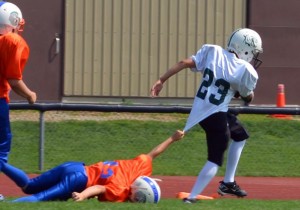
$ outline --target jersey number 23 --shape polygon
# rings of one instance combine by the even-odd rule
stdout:
[[[213,71],[207,68],[206,68],[203,74],[203,80],[201,85],[200,86],[196,96],[204,100],[206,97],[209,97],[209,102],[215,105],[219,105],[224,102],[224,100],[227,94],[230,87],[230,83],[223,79],[218,79],[213,83],[214,79],[214,75]],[[213,92],[208,96],[207,95],[208,91],[207,90],[213,85],[216,87],[217,87],[217,92],[213,93]]]

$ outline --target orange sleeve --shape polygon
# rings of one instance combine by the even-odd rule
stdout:
[[[130,191],[130,187],[123,187],[115,184],[109,183],[111,184],[105,185],[106,189],[105,195],[104,193],[103,196],[98,198],[100,202],[101,201],[119,202],[123,202],[127,200]]]
[[[25,41],[22,37],[17,35],[18,34],[11,34],[11,36],[8,36],[7,39],[8,44],[7,51],[7,57],[6,55],[7,61],[6,59],[7,65],[6,78],[9,79],[16,79],[21,80],[22,78],[22,73],[29,57],[29,51],[30,53],[29,47]]]

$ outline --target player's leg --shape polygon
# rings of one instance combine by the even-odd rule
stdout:
[[[10,127],[9,114],[9,107],[5,99],[0,99],[0,160],[7,162],[9,153],[11,148],[11,142],[12,136]]]
[[[245,140],[237,142],[235,141],[233,141],[231,142],[228,150],[227,160],[225,176],[223,181],[226,183],[235,181],[235,175],[236,171],[241,155],[243,149],[246,142],[246,140]]]
[[[201,194],[202,192],[216,174],[218,170],[219,166],[213,162],[207,161],[204,166],[199,173],[196,181],[194,185],[188,198],[184,198],[183,201],[183,202],[188,203],[192,203],[196,202],[196,199],[197,195]]]
[[[13,201],[14,202],[33,202],[46,201],[50,201],[59,200],[64,201],[70,198],[71,198],[72,192],[77,191],[75,192],[80,192],[84,190],[86,186],[87,181],[87,177],[85,173],[79,172],[73,172],[75,173],[68,174],[65,178],[55,185],[48,189],[32,195],[19,198]]]
[[[49,188],[34,194],[30,196],[22,197],[15,200],[12,202],[34,202],[43,201],[62,200],[66,200],[70,198],[71,198],[72,192],[77,191],[75,192],[80,192],[84,190],[86,186],[88,178],[87,178],[84,167],[82,164],[77,164],[70,167],[69,166],[70,171],[66,170],[65,169],[65,173],[59,182]],[[76,167],[76,171],[75,168],[73,168]]]
[[[30,179],[26,187],[23,188],[23,191],[27,194],[35,194],[50,188],[58,183],[67,175],[71,173],[84,170],[84,164],[81,162],[66,162],[53,168],[49,170],[34,178]]]
[[[197,195],[202,193],[205,188],[217,173],[219,166],[221,166],[223,162],[223,156],[227,146],[229,138],[229,134],[226,117],[226,113],[221,112],[214,114],[199,123],[205,131],[207,140],[208,150],[208,160],[200,172],[190,194],[188,198],[183,200],[186,203],[193,203]]]
[[[247,139],[249,138],[248,132],[246,130],[234,114],[228,113],[227,118],[232,140],[228,150],[227,159],[226,169],[225,173],[224,180],[220,182],[220,185],[218,191],[221,195],[229,194],[239,196],[237,197],[242,197],[247,195],[246,191],[242,190],[236,183],[235,180],[235,175],[238,164],[244,147]]]
[[[21,188],[23,188],[28,185],[29,179],[29,178],[25,172],[20,169],[13,166],[5,162],[1,161],[0,162],[0,167],[1,171],[13,181],[17,184],[16,185],[20,187]]]
[[[8,157],[11,147],[11,142],[12,136],[10,127],[9,114],[9,108],[8,104],[4,98],[1,98],[0,101],[0,161],[6,162],[8,161]],[[1,193],[0,195],[0,201],[5,199],[4,198],[4,197]],[[1,168],[0,171],[1,173]]]

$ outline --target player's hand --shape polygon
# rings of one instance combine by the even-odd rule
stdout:
[[[239,91],[236,91],[234,95],[234,98],[239,98],[240,96]]]
[[[178,130],[173,134],[172,139],[175,141],[177,141],[183,138],[184,136],[184,131]]]
[[[29,97],[27,97],[27,100],[29,104],[34,104],[36,102],[37,98],[37,97],[36,93],[31,91],[31,95],[30,93]]]
[[[83,201],[85,199],[82,195],[82,194],[77,192],[73,192],[72,195],[73,202],[74,201]]]
[[[150,94],[151,92],[151,97],[155,97],[158,96],[163,87],[163,82],[162,84],[161,80],[157,80],[153,86],[152,86],[151,90]]]
[[[251,103],[253,101],[254,97],[254,92],[250,92],[252,93],[248,95],[249,96],[243,97],[241,95],[241,99],[245,102],[245,105],[249,105],[249,103]]]

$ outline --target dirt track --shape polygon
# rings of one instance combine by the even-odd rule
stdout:
[[[300,178],[263,177],[236,177],[237,182],[241,188],[247,191],[248,195],[245,199],[269,199],[300,200],[300,193],[298,193],[300,186]],[[178,176],[170,177],[160,177],[156,177],[164,180],[160,184],[162,191],[162,197],[169,198],[174,198],[179,191],[190,192],[191,189],[197,177],[176,177]],[[221,181],[223,177],[215,177],[202,194],[209,196],[216,194],[216,191],[219,185],[219,181]],[[231,196],[227,196],[225,197],[234,198]]]
[[[266,199],[273,200],[271,199],[292,200],[300,200],[300,193],[298,193],[300,186],[300,178],[288,178],[262,177],[237,177],[236,180],[239,185],[248,192],[248,196],[244,199]],[[162,179],[162,182],[159,182],[162,192],[162,198],[176,198],[176,194],[179,192],[189,192],[191,189],[197,177],[191,176],[153,176],[157,178]],[[4,175],[0,173],[0,193],[8,197],[12,196],[13,197],[23,196],[24,195],[20,189],[10,180]],[[219,184],[218,182],[222,180],[222,177],[215,177],[202,194],[203,195],[212,196],[210,195],[216,194],[216,190]],[[234,197],[229,196],[230,199]],[[29,176],[35,176],[34,174]]]

